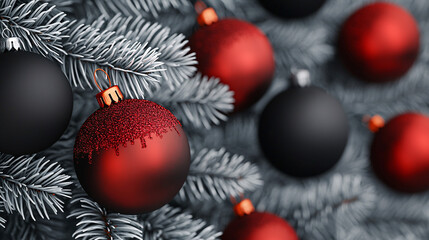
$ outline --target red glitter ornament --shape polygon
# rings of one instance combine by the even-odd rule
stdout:
[[[191,48],[196,54],[198,64],[197,68],[203,75],[218,77],[222,83],[227,84],[234,93],[235,103],[235,111],[244,109],[259,100],[268,88],[272,80],[275,67],[273,50],[269,41],[265,35],[255,26],[247,22],[236,19],[223,19],[218,21],[216,14],[212,8],[203,10],[197,21],[202,25],[190,38],[189,44]]]
[[[355,75],[365,80],[373,82],[384,82],[393,80],[405,74],[411,67],[418,56],[420,41],[420,36],[418,26],[413,16],[401,7],[392,3],[382,2],[367,5],[357,11],[347,19],[343,26],[339,35],[339,54],[347,68]]]
[[[385,126],[380,128],[375,134],[371,148],[371,163],[374,171],[381,180],[393,189],[404,192],[413,193],[429,190],[429,117],[416,113],[406,113],[397,116],[390,120]]]
[[[283,219],[273,214],[265,212],[255,212],[253,205],[249,199],[244,199],[238,204],[234,208],[237,217],[230,222],[225,229],[221,238],[223,240],[262,240],[260,239],[269,240],[298,240],[298,237],[294,229]]]
[[[129,99],[125,100],[116,85],[96,95],[101,108],[94,112],[83,124],[76,138],[74,150],[75,171],[82,186],[91,198],[110,210],[126,214],[135,214],[148,212],[157,209],[172,200],[185,182],[190,167],[190,151],[186,135],[179,122],[171,112],[156,103],[147,100]]]

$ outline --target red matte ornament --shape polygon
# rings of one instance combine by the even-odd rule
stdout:
[[[283,219],[273,214],[265,212],[255,212],[253,206],[249,207],[250,199],[244,199],[243,201],[236,205],[234,209],[237,216],[226,227],[221,238],[223,240],[294,240],[298,240],[298,237],[294,229]]]
[[[344,64],[349,70],[353,74],[362,79],[372,82],[385,82],[394,80],[405,74],[413,64],[418,55],[420,44],[420,36],[418,26],[413,16],[404,9],[396,4],[384,2],[379,2],[367,5],[357,11],[347,19],[342,28],[339,35],[339,54]]]
[[[131,99],[124,100],[118,86],[114,86],[97,94],[97,99],[101,107],[90,116],[82,126],[76,138],[74,149],[74,160],[76,174],[82,186],[89,196],[101,205],[112,211],[127,214],[136,214],[149,212],[157,209],[172,200],[179,191],[187,178],[190,164],[190,151],[187,138],[179,122],[171,112],[156,103],[147,100]]]
[[[401,192],[414,193],[429,190],[429,117],[416,113],[406,113],[397,116],[392,119],[383,127],[376,132],[371,147],[371,163],[374,171],[379,178],[386,184],[392,188]]]
[[[272,80],[275,68],[274,57],[273,51],[270,43],[266,36],[255,26],[247,22],[236,19],[223,19],[218,21],[213,15],[213,9],[209,8],[203,11],[199,17],[199,21],[202,26],[191,36],[189,44],[191,48],[196,54],[198,64],[197,68],[203,75],[218,77],[222,83],[227,84],[234,93],[235,103],[235,111],[239,111],[248,107],[257,101],[267,90]]]

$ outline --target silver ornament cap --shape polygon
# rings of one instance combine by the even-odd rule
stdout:
[[[9,38],[2,39],[2,40],[0,43],[0,49],[2,52],[6,51],[10,51],[14,50],[17,51],[22,49],[21,39],[17,37],[7,37]]]
[[[291,71],[290,82],[292,86],[297,87],[307,87],[311,85],[310,73],[308,70],[304,69],[292,69]]]

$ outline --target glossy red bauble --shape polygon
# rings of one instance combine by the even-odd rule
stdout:
[[[224,83],[230,86],[230,90],[234,91],[235,105],[235,111],[241,110],[246,108],[257,101],[265,92],[268,88],[272,80],[275,67],[273,50],[269,41],[265,35],[255,26],[247,22],[235,19],[224,19],[207,26],[200,27],[192,36],[189,43],[191,48],[196,54],[198,65],[198,70],[205,75],[217,77]]]
[[[367,5],[357,11],[347,19],[343,26],[339,35],[339,54],[343,62],[350,72],[362,79],[373,82],[384,82],[394,80],[405,74],[413,64],[418,55],[420,43],[420,36],[418,26],[413,16],[401,7],[392,3],[380,2]]]
[[[112,211],[127,214],[138,214],[155,210],[172,200],[179,191],[186,180],[190,164],[190,151],[187,138],[178,120],[166,109],[155,103],[145,100],[130,99],[99,109],[88,118],[81,128],[76,139],[74,150],[75,169],[80,183],[89,196],[101,205]]]
[[[371,161],[374,171],[379,178],[390,187],[399,191],[413,193],[429,190],[429,117],[421,114],[413,113],[406,113],[395,117],[391,120],[375,134],[372,144],[371,151]]]
[[[242,216],[238,216],[230,222],[224,231],[221,239],[224,240],[293,240],[298,240],[295,230],[283,219],[273,214],[265,212],[254,212],[250,214]]]

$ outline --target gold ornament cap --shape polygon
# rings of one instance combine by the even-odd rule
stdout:
[[[248,215],[256,211],[250,199],[244,199],[242,200],[234,206],[234,212],[237,216],[241,216]]]
[[[95,95],[98,103],[101,108],[112,105],[112,104],[117,103],[123,100],[124,98],[123,94],[122,93],[117,85],[112,86],[110,78],[108,74],[102,69],[96,69],[94,72],[94,80],[97,86],[100,90],[100,91],[102,91]],[[100,87],[96,80],[96,71],[100,71],[104,72],[107,76],[109,81],[109,85],[110,87],[104,90]]]
[[[365,117],[364,115],[363,121],[367,123],[368,127],[369,130],[374,133],[377,132],[380,128],[384,127],[385,123],[385,121],[380,115],[376,115],[372,116],[366,115]]]
[[[218,21],[218,17],[216,11],[212,8],[208,8],[206,4],[203,1],[199,0],[195,3],[194,8],[198,15],[197,20],[197,21],[200,26],[207,26],[212,24]]]

